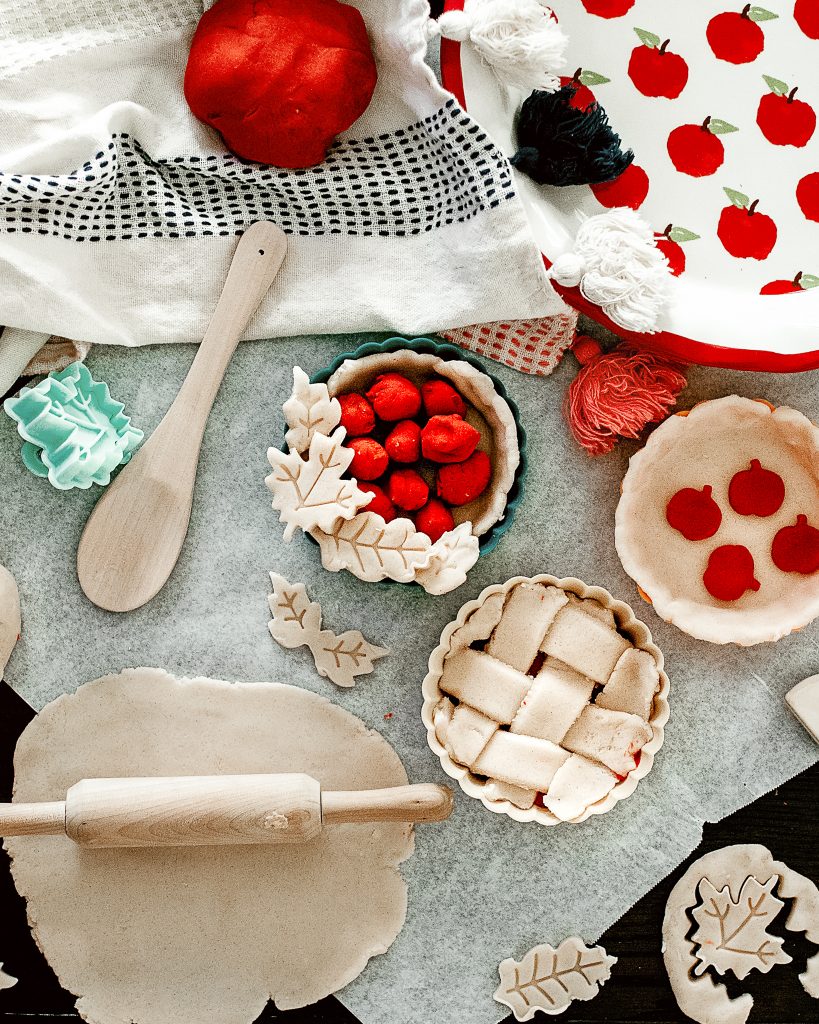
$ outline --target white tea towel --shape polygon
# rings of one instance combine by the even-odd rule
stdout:
[[[324,164],[309,170],[285,170],[244,162],[227,152],[218,135],[194,119],[183,100],[182,81],[190,39],[202,10],[202,0],[0,0],[0,324],[89,342],[133,345],[201,339],[239,234],[251,221],[265,217],[279,223],[290,237],[286,264],[246,334],[249,338],[390,329],[411,335],[474,322],[549,315],[566,309],[548,284],[512,183],[509,165],[487,136],[439,85],[424,61],[428,6],[425,0],[354,0],[366,21],[380,73],[370,109],[338,140]]]

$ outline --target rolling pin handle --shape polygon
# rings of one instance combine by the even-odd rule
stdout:
[[[15,803],[0,805],[0,836],[53,835],[61,835],[65,833],[66,805],[62,800],[57,802],[29,803]]]

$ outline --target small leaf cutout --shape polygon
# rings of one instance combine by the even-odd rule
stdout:
[[[733,205],[740,208],[748,208],[750,200],[748,196],[738,191],[725,187],[724,186],[723,190]]]
[[[650,32],[639,28],[635,28],[634,31],[642,43],[649,48],[657,48],[661,45],[661,40],[659,36]]]

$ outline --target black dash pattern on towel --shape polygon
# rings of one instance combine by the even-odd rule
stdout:
[[[245,162],[232,155],[153,158],[127,133],[113,135],[106,146],[72,173],[49,176],[0,173],[0,233],[40,234],[81,242],[236,235],[258,218],[274,220],[287,234],[308,236],[339,235],[396,237],[422,234],[469,219],[515,196],[509,164],[484,132],[451,99],[438,112],[404,129],[371,138],[337,144],[318,168],[286,170]]]

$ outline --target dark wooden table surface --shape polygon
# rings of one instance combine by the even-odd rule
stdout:
[[[677,1008],[667,980],[660,951],[660,932],[664,908],[670,889],[684,869],[686,864],[653,889],[600,939],[607,951],[619,958],[611,980],[593,1001],[573,1004],[559,1019],[567,1024],[603,1022],[610,1024],[669,1024],[686,1020]],[[768,846],[775,856],[814,880],[819,879],[819,835],[817,809],[819,765],[717,824],[706,826],[703,843],[696,855],[735,842],[757,842]],[[32,939],[26,923],[24,901],[16,894],[4,851],[0,855],[0,960],[6,972],[19,979],[16,987],[0,992],[0,1024],[77,1019],[73,997],[62,989]],[[786,931],[785,948],[795,963],[777,967],[767,976],[754,971],[742,985],[728,983],[732,995],[744,989],[752,993],[756,1002],[749,1021],[770,1024],[802,1024],[819,1021],[819,1001],[809,999],[796,978],[816,949],[801,936]],[[9,800],[12,780],[12,757],[17,738],[34,713],[7,685],[0,683],[0,800]],[[356,1019],[332,997],[304,1010],[280,1012],[270,1005],[258,1020],[298,1024],[355,1024]],[[784,910],[771,930],[779,929]],[[444,983],[432,977],[429,984]]]

